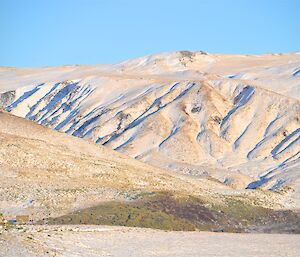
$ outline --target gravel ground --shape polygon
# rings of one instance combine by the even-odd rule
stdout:
[[[105,256],[128,257],[148,257],[170,256],[175,257],[204,256],[208,256],[237,257],[235,256],[268,257],[293,257],[300,256],[300,235],[276,234],[238,234],[222,233],[200,232],[167,232],[148,229],[117,227],[99,226],[23,226],[22,228],[3,231],[0,236],[0,257],[47,256],[74,256],[94,257]]]

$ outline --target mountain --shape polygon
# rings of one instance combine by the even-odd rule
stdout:
[[[37,124],[1,111],[0,119],[0,211],[6,218],[13,218],[17,215],[29,215],[35,224],[78,224],[115,225],[145,227],[169,230],[193,230],[197,229],[206,230],[278,232],[284,232],[295,233],[299,232],[299,214],[286,209],[294,207],[284,196],[277,193],[257,190],[234,190],[227,186],[211,179],[192,177],[153,167],[99,145],[55,131]]]
[[[300,53],[253,55],[235,55],[209,54],[201,51],[197,52],[182,51],[148,56],[123,62],[115,65],[71,66],[36,68],[15,68],[1,67],[0,72],[0,103],[8,112],[62,132],[100,144],[123,153],[143,162],[165,169],[198,177],[213,178],[236,189],[252,188],[268,189],[288,195],[295,203],[295,207],[299,209],[300,175],[300,101]]]

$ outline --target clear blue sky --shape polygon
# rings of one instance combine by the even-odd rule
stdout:
[[[122,60],[159,52],[182,50],[203,50],[208,52],[243,53],[287,52],[300,50],[300,0],[0,0],[0,65],[25,67],[61,65],[66,64],[81,64],[114,63]]]

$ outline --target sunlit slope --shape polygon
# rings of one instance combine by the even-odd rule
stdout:
[[[196,229],[207,230],[222,229],[226,231],[244,231],[289,232],[294,233],[299,230],[298,222],[299,218],[297,214],[284,209],[298,207],[283,195],[276,193],[257,190],[234,190],[224,184],[208,179],[185,176],[153,167],[103,147],[66,134],[57,132],[32,122],[0,111],[0,212],[8,218],[18,215],[29,215],[35,223],[66,224],[100,224],[147,227],[170,230],[192,230]]]
[[[205,179],[195,179],[158,169],[106,148],[49,129],[29,121],[4,113],[0,111],[0,165],[1,175],[0,200],[1,212],[11,214],[29,213],[35,216],[56,215],[65,213],[74,210],[94,205],[102,201],[115,200],[129,200],[144,192],[171,192],[185,195],[203,196],[208,202],[212,201],[217,203],[222,201],[222,193],[217,192],[224,190],[225,194],[230,194],[231,190],[222,184]],[[267,195],[261,194],[262,200],[267,205],[279,206],[276,201],[283,198],[274,194]],[[249,199],[256,199],[256,193],[249,192]],[[267,200],[270,196],[275,198],[271,201]]]
[[[300,81],[300,54],[265,55],[257,56],[209,54],[202,52],[190,52],[184,51],[148,56],[109,66],[74,66],[27,69],[1,68],[2,105],[12,114],[32,120],[57,130],[101,144],[153,165],[194,175],[211,176],[236,188],[261,188],[291,192],[295,197],[299,196],[300,116],[299,90]]]

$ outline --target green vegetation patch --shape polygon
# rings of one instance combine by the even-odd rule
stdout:
[[[107,225],[113,225],[135,227],[141,227],[168,230],[176,230],[191,231],[195,230],[195,226],[189,222],[158,210],[152,210],[146,207],[136,206],[132,203],[114,202],[108,202],[103,204],[82,210],[63,216],[57,218],[53,218],[48,221],[48,224],[84,224]]]
[[[56,218],[52,218],[47,222],[50,224],[82,224],[111,225],[152,228],[166,230],[175,230],[192,231],[196,229],[205,231],[244,232],[295,233],[300,233],[300,224],[299,215],[289,211],[276,211],[251,204],[247,204],[241,200],[228,197],[224,199],[224,204],[220,205],[209,205],[200,198],[191,196],[175,195],[168,192],[151,192],[137,195],[132,202],[118,202],[116,201],[108,202],[89,208],[81,210]]]

